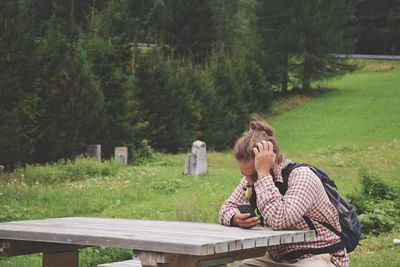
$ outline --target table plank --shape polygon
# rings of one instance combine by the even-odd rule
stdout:
[[[64,227],[65,229],[74,228],[78,228],[83,230],[98,231],[107,231],[107,229],[111,229],[115,232],[121,233],[132,232],[141,232],[144,236],[148,236],[149,233],[157,233],[157,235],[161,235],[164,233],[168,235],[172,234],[181,235],[190,234],[193,238],[200,235],[205,237],[210,236],[213,238],[222,237],[231,237],[236,239],[239,237],[245,238],[260,237],[260,233],[256,231],[262,231],[268,235],[266,236],[276,235],[280,235],[281,233],[277,231],[273,231],[269,228],[254,228],[250,230],[246,230],[235,227],[230,227],[214,224],[179,222],[151,221],[129,220],[95,218],[95,221],[91,218],[92,223],[88,223],[88,219],[81,221],[75,221],[76,219],[62,223],[64,218],[59,219],[50,219],[45,221],[26,221],[26,225],[32,226],[37,225],[40,227],[47,226]],[[303,235],[304,231],[293,232],[298,234]],[[18,225],[22,225],[22,222],[18,222]],[[118,225],[118,229],[115,229],[115,225]],[[112,225],[108,223],[112,221]],[[263,246],[267,245],[266,242]],[[119,222],[116,224],[115,221]]]
[[[161,221],[101,218],[70,217],[72,218],[56,218],[40,220],[33,220],[16,222],[0,223],[0,239],[8,239],[47,242],[92,246],[129,248],[139,250],[145,250],[169,253],[179,253],[191,255],[211,255],[217,253],[275,245],[294,242],[299,242],[313,239],[314,231],[273,231],[269,228],[258,227],[246,230],[235,227],[229,227],[215,224],[188,222]]]

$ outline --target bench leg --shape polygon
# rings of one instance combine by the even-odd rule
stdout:
[[[73,251],[60,252],[48,253],[44,252],[43,255],[43,262],[42,266],[45,267],[79,267],[79,254],[77,249]]]

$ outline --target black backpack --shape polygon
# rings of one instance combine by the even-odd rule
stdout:
[[[282,171],[283,183],[275,183],[282,195],[286,193],[288,185],[288,179],[291,172],[296,168],[304,166],[310,168],[320,179],[331,202],[337,209],[339,216],[339,221],[342,229],[341,233],[330,224],[318,221],[317,222],[321,224],[341,238],[341,246],[346,248],[347,252],[352,252],[359,243],[361,236],[361,224],[358,218],[354,207],[345,200],[339,193],[335,183],[325,172],[313,166],[303,163],[289,163]],[[303,216],[304,219],[311,229],[315,230],[315,227],[310,218]],[[333,246],[333,249],[339,250],[337,246]],[[331,253],[336,251],[327,251]]]

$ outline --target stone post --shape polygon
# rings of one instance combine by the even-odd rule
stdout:
[[[201,175],[207,173],[207,158],[206,143],[198,140],[192,144],[192,148],[190,153],[188,153],[185,164],[184,174],[188,175],[195,176]]]
[[[126,147],[115,147],[114,152],[114,157],[115,161],[121,164],[122,165],[127,165],[128,163],[128,148]]]
[[[90,144],[92,145],[87,145],[86,154],[86,156],[93,158],[98,161],[101,161],[101,145],[99,144]]]

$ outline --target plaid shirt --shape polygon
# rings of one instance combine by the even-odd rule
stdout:
[[[290,175],[288,181],[288,189],[283,197],[274,183],[274,179],[277,181],[284,182],[280,171],[291,161],[285,160],[280,164],[274,167],[275,179],[270,175],[260,178],[255,182],[254,187],[257,197],[257,206],[261,213],[264,219],[265,225],[271,227],[275,230],[286,229],[310,229],[303,218],[304,215],[310,218],[316,227],[317,235],[316,240],[312,241],[280,245],[268,247],[267,250],[271,257],[276,259],[280,256],[294,250],[309,248],[319,248],[328,246],[336,243],[340,241],[339,237],[331,231],[322,225],[316,222],[316,220],[329,223],[337,229],[341,230],[338,213],[336,209],[330,201],[319,178],[307,167],[299,167],[293,170]],[[225,225],[230,225],[231,220],[237,211],[237,204],[247,201],[242,188],[248,183],[244,176],[238,186],[221,208],[219,214],[220,222]],[[349,260],[345,250],[341,250],[331,255],[333,263],[338,267],[345,267],[349,266]]]

